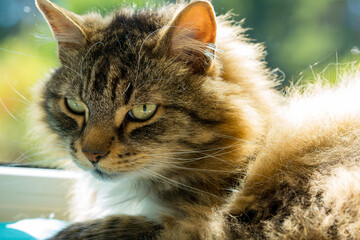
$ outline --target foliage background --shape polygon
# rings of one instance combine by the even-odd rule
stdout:
[[[264,42],[268,52],[267,60],[270,68],[277,70],[280,76],[285,79],[280,89],[290,82],[313,78],[318,72],[331,81],[336,81],[336,73],[340,66],[357,61],[359,52],[360,28],[360,0],[225,0],[212,0],[213,4],[218,15],[233,10],[235,20],[239,21],[245,18],[244,26],[249,28],[248,35],[259,42]],[[27,99],[31,99],[32,85],[39,79],[45,77],[49,69],[59,65],[56,56],[56,45],[42,16],[37,10],[34,4],[34,0],[0,0],[0,161],[20,165],[29,162],[41,163],[40,153],[36,149],[36,143],[26,140],[25,129],[29,127],[27,121],[25,111],[29,104]],[[163,0],[108,0],[104,1],[92,0],[53,0],[60,6],[80,14],[94,10],[106,13],[125,4],[130,5],[135,4],[140,7],[162,4]]]

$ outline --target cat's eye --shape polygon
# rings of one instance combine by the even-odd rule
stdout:
[[[145,104],[141,105],[138,105],[128,112],[129,116],[134,120],[139,121],[145,121],[150,119],[155,113],[157,109],[157,105],[155,104]]]
[[[71,112],[75,114],[82,115],[85,113],[85,107],[83,103],[78,101],[71,100],[67,98],[66,97],[65,102],[67,107]]]

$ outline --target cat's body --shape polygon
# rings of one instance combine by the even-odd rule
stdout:
[[[42,86],[42,117],[59,140],[67,145],[74,162],[85,171],[74,189],[71,213],[73,220],[79,221],[60,232],[54,239],[255,239],[271,237],[316,238],[322,233],[334,238],[341,236],[334,229],[340,218],[327,229],[318,227],[313,204],[321,211],[328,206],[319,202],[326,189],[320,184],[333,169],[332,164],[346,166],[336,157],[322,155],[328,152],[341,154],[347,151],[332,151],[343,146],[356,151],[350,144],[356,137],[347,141],[336,141],[336,128],[353,136],[358,126],[353,118],[339,127],[336,121],[325,122],[326,112],[313,124],[306,118],[296,118],[292,113],[298,110],[291,104],[280,108],[280,98],[272,89],[272,77],[263,62],[263,48],[244,38],[241,27],[233,26],[223,17],[215,18],[211,5],[205,1],[196,1],[187,5],[177,4],[158,10],[121,10],[105,18],[95,14],[89,14],[81,17],[60,8],[46,0],[37,0],[38,5],[44,14],[59,44],[59,56],[62,64]],[[314,224],[301,226],[305,218]],[[315,193],[313,188],[308,188],[312,184],[320,189]],[[345,114],[334,112],[341,120]],[[356,157],[348,161],[356,164]],[[300,213],[304,219],[297,218]]]
[[[247,176],[244,180],[239,192],[231,202],[229,211],[241,218],[240,225],[235,224],[233,228],[237,233],[234,238],[247,239],[252,238],[289,239],[360,239],[360,171],[359,164],[360,124],[359,120],[360,114],[359,75],[356,71],[343,79],[341,84],[335,88],[324,86],[320,83],[308,86],[304,94],[297,93],[288,97],[288,103],[278,109],[277,123],[273,123],[261,152],[256,160],[250,165]]]

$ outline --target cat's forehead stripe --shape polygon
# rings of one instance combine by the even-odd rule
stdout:
[[[129,102],[134,89],[133,88],[133,84],[129,83],[127,87],[124,92],[125,100],[124,104],[127,105]]]
[[[110,63],[108,59],[104,56],[100,57],[99,57],[98,61],[95,64],[93,71],[90,81],[91,88],[100,96],[101,96],[105,95],[105,91],[107,87],[108,83],[109,80],[108,75],[110,68]]]

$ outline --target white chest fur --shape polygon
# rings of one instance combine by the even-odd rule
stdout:
[[[169,209],[165,205],[162,200],[157,197],[146,184],[137,177],[131,177],[109,182],[100,181],[92,176],[85,173],[82,177],[80,177],[76,188],[74,194],[73,204],[78,216],[74,216],[76,220],[81,220],[99,218],[111,215],[123,214],[126,215],[139,215],[144,216],[150,219],[157,220],[162,213],[169,213]]]

